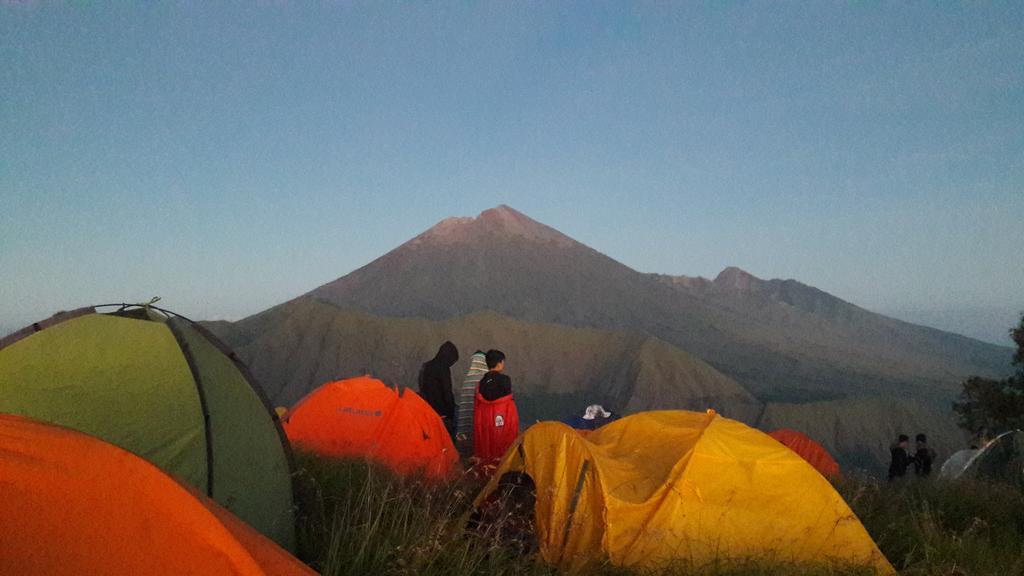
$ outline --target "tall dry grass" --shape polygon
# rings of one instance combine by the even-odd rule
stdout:
[[[467,533],[462,521],[482,483],[468,475],[450,484],[432,487],[418,481],[397,478],[387,470],[358,461],[332,462],[300,454],[297,480],[299,516],[299,555],[326,576],[360,575],[537,576],[558,573],[501,540],[495,533]],[[904,574],[916,576],[1024,576],[1024,496],[1014,488],[978,483],[906,482],[894,485],[863,479],[847,479],[837,486],[891,562]],[[677,567],[661,570],[658,574],[696,574],[702,576],[850,576],[869,573],[863,569],[820,566],[769,565],[755,560],[743,562],[730,561],[694,572]],[[586,574],[621,576],[647,573],[597,565]]]

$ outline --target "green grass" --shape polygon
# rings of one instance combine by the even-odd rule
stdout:
[[[1024,495],[1016,487],[978,482],[907,481],[895,485],[863,480],[849,480],[838,486],[841,492],[892,564],[904,575],[988,575],[1011,576],[1024,575]]]
[[[304,455],[298,458],[299,556],[326,576],[357,575],[485,575],[489,576],[552,575],[558,573],[511,548],[492,534],[466,534],[462,521],[481,485],[468,475],[449,485],[431,488],[415,480],[402,480],[380,468],[360,462],[331,462]],[[1014,488],[975,483],[907,482],[896,485],[850,478],[837,486],[891,562],[904,574],[916,576],[1024,576],[1024,496]],[[661,574],[694,574],[702,576],[849,576],[868,573],[861,569],[774,565],[753,561],[728,563],[695,572],[679,568],[663,570]],[[631,576],[642,573],[604,565],[588,570],[587,574]]]

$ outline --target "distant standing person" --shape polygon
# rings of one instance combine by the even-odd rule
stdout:
[[[501,351],[491,349],[485,355],[488,372],[483,376],[477,389],[474,405],[474,428],[473,443],[474,455],[485,465],[492,465],[497,463],[519,434],[519,420],[518,411],[512,395],[512,381],[504,372],[506,356]]]
[[[420,371],[418,384],[420,394],[441,418],[450,435],[454,435],[455,429],[455,402],[452,389],[451,368],[459,358],[458,350],[452,342],[446,341],[440,347],[434,358],[423,364]]]
[[[888,472],[888,478],[891,482],[896,479],[901,478],[906,474],[908,467],[912,464],[913,460],[907,452],[909,441],[909,437],[904,434],[900,434],[897,439],[897,443],[890,447],[891,461]]]
[[[916,437],[916,449],[913,461],[916,477],[924,478],[930,475],[935,457],[935,451],[928,446],[926,434],[920,433]]]

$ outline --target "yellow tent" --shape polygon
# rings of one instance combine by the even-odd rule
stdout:
[[[738,422],[718,416],[715,412],[659,411],[636,414],[607,425],[584,436],[564,424],[546,421],[533,426],[508,450],[497,471],[476,502],[480,507],[497,488],[503,473],[526,472],[536,484],[535,523],[540,552],[544,561],[570,570],[607,559],[619,566],[656,567],[671,563],[698,568],[715,561],[756,559],[770,562],[872,565],[879,574],[894,574],[893,569],[844,500],[820,474],[801,457],[767,435]]]

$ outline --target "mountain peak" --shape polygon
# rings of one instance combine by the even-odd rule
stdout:
[[[735,266],[731,266],[726,268],[715,278],[713,282],[716,287],[744,291],[749,290],[757,286],[764,281],[743,270]]]
[[[425,242],[451,244],[475,242],[485,237],[512,237],[539,242],[553,242],[564,246],[574,244],[573,240],[556,230],[545,225],[506,205],[502,205],[485,210],[475,217],[454,217],[443,220],[412,240],[410,244],[417,245]]]
[[[519,219],[532,220],[524,214],[505,204],[501,204],[495,207],[485,210],[479,214],[478,218],[490,218]]]
[[[513,232],[519,235],[531,236],[544,235],[554,230],[530,218],[524,214],[506,205],[502,205],[483,211],[476,220],[498,228],[507,232]]]

